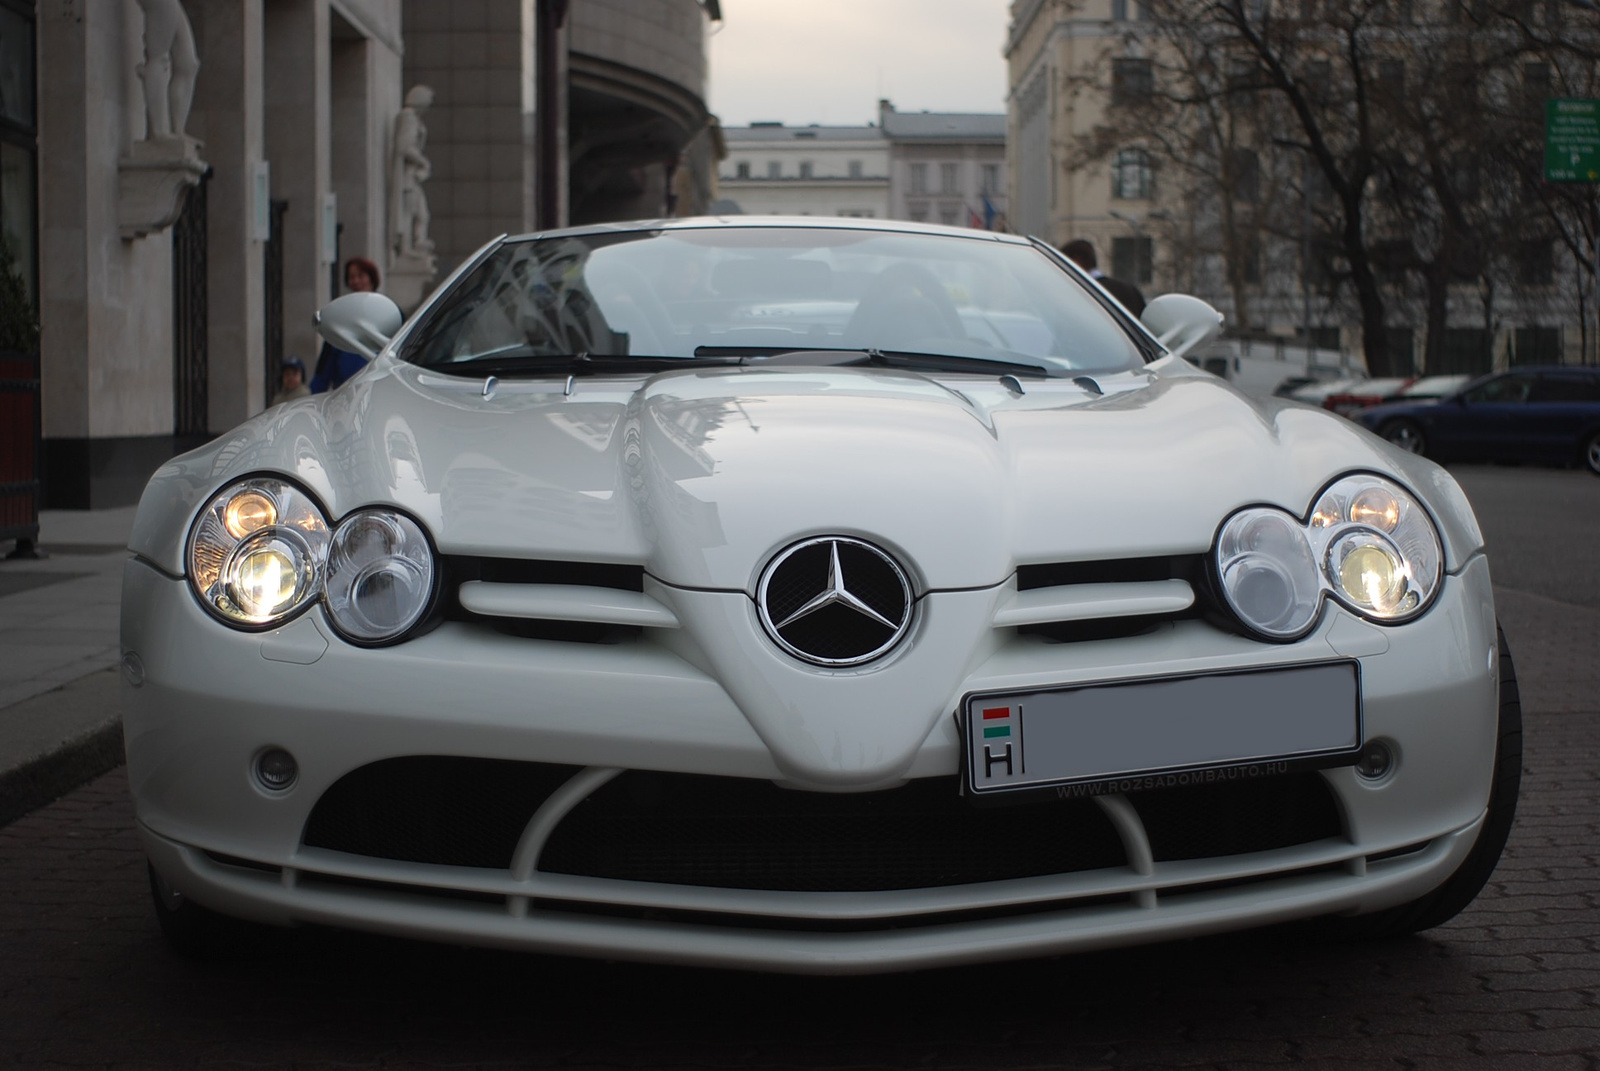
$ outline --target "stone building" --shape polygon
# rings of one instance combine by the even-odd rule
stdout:
[[[1008,229],[1007,118],[1001,114],[898,112],[888,100],[879,101],[879,126],[891,147],[891,217],[986,229]]]
[[[1012,229],[1058,244],[1082,236],[1096,244],[1102,269],[1155,294],[1175,289],[1194,293],[1220,308],[1233,324],[1247,322],[1253,333],[1343,350],[1361,360],[1361,330],[1353,303],[1329,298],[1324,283],[1337,267],[1337,253],[1313,253],[1313,201],[1325,184],[1320,173],[1306,181],[1303,158],[1254,122],[1250,111],[1254,61],[1241,52],[1218,70],[1228,93],[1239,87],[1245,118],[1228,129],[1249,131],[1256,145],[1216,154],[1229,162],[1228,181],[1197,193],[1176,162],[1159,158],[1159,145],[1182,143],[1185,130],[1106,144],[1118,110],[1162,93],[1167,69],[1183,66],[1149,21],[1150,11],[1142,0],[1013,0],[1005,53],[1009,71],[1008,133]],[[1495,306],[1486,312],[1486,285],[1469,277],[1451,286],[1444,336],[1429,372],[1481,372],[1515,363],[1582,360],[1585,334],[1579,319],[1600,303],[1576,297],[1586,272],[1553,240],[1522,240],[1518,264],[1500,272]],[[1405,80],[1406,69],[1419,70],[1423,47],[1438,49],[1453,38],[1496,33],[1480,19],[1514,15],[1513,8],[1433,1],[1364,7],[1374,38],[1391,51],[1365,60],[1377,80]],[[1414,281],[1395,268],[1385,279],[1386,335],[1397,368],[1422,373],[1428,312]],[[1340,40],[1328,21],[1343,5],[1245,5],[1250,12],[1276,12],[1277,26],[1292,26],[1313,66],[1318,46],[1340,54]],[[1599,23],[1559,4],[1523,5],[1533,31],[1582,36],[1591,58]],[[1592,58],[1586,71],[1543,73],[1543,91],[1534,84],[1542,64],[1518,62],[1513,92],[1552,96],[1558,83],[1569,96],[1596,85]],[[1386,207],[1377,178],[1365,229],[1421,230]],[[1236,216],[1272,199],[1278,207],[1270,225],[1224,225],[1222,199]],[[1082,164],[1074,156],[1092,142],[1099,149]],[[1338,69],[1323,60],[1325,82]],[[1591,350],[1600,327],[1587,333]]]
[[[714,168],[722,141],[705,104],[707,27],[721,12],[715,0],[570,0],[561,29],[565,47],[566,85],[567,223],[699,214],[715,199]],[[534,112],[536,73],[535,0],[487,0],[473,4],[405,0],[405,83],[433,85],[437,95],[427,117],[434,170],[428,184],[432,233],[440,276],[498,234],[532,231],[536,225]]]
[[[401,34],[399,0],[69,0],[33,8],[38,86],[36,227],[40,334],[41,473],[45,507],[80,508],[132,503],[156,464],[263,409],[282,356],[316,357],[312,312],[329,298],[340,253],[382,254],[386,138],[400,101]]]
[[[891,218],[990,229],[1006,229],[1006,118],[1005,114],[898,112],[888,100],[880,100],[877,122],[864,127],[792,126],[771,122],[725,130],[729,156],[722,167],[720,183],[725,196],[745,213]]]
[[[375,262],[385,291],[408,309],[484,240],[534,228],[535,28],[541,14],[562,11],[563,152],[573,222],[703,211],[714,197],[719,135],[704,105],[705,33],[721,10],[714,0],[54,0],[0,0],[0,226],[11,261],[0,292],[25,296],[4,306],[37,310],[37,355],[0,336],[0,541],[31,538],[38,509],[131,505],[158,464],[262,411],[276,387],[281,360],[295,355],[311,366],[320,350],[311,315],[344,288],[340,267],[353,255]],[[396,168],[403,142],[417,151],[421,167]]]
[[[788,126],[775,122],[760,122],[723,131],[729,152],[721,167],[719,182],[722,195],[746,214],[803,215],[890,218],[889,143],[877,126]]]

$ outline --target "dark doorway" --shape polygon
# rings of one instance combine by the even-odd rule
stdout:
[[[210,171],[187,192],[185,207],[172,229],[173,254],[174,408],[174,434],[179,437],[205,436],[208,431],[208,379],[207,222],[207,191]]]

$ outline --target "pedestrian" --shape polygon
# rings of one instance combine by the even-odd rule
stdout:
[[[1146,301],[1142,293],[1135,284],[1111,277],[1099,270],[1094,246],[1088,240],[1080,238],[1067,242],[1060,251],[1098,282],[1110,295],[1116,299],[1136,318],[1142,314]]]
[[[347,289],[352,292],[377,292],[380,286],[380,278],[378,266],[368,258],[358,256],[349,258],[345,263],[344,278]]]
[[[305,381],[306,367],[299,357],[291,355],[285,358],[280,365],[280,389],[273,395],[270,405],[274,406],[296,399],[310,396],[312,391]]]
[[[309,387],[310,393],[323,393],[339,386],[368,364],[366,359],[358,354],[336,348],[325,341],[318,355],[316,370]],[[347,289],[353,293],[378,291],[381,277],[377,265],[368,258],[356,256],[348,259],[345,264],[344,277]]]

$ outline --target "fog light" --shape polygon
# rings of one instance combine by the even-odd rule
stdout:
[[[270,748],[260,754],[256,761],[255,768],[256,776],[263,787],[273,791],[281,791],[291,786],[297,778],[298,770],[296,761],[290,753],[280,748]]]
[[[1362,750],[1360,758],[1356,765],[1356,770],[1361,776],[1370,780],[1378,780],[1387,775],[1394,765],[1394,754],[1384,742],[1375,740],[1367,743]]]

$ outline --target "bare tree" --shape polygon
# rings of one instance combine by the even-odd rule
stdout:
[[[1312,219],[1311,245],[1332,255],[1319,280],[1328,299],[1349,302],[1359,317],[1367,367],[1374,376],[1410,372],[1410,354],[1392,354],[1387,321],[1394,306],[1420,302],[1428,329],[1425,368],[1437,370],[1443,357],[1452,288],[1475,283],[1491,327],[1496,293],[1519,285],[1509,267],[1540,229],[1557,233],[1576,258],[1593,225],[1576,206],[1582,199],[1528,180],[1534,133],[1519,86],[1529,63],[1548,62],[1593,86],[1595,63],[1573,39],[1594,42],[1594,33],[1549,32],[1555,16],[1531,17],[1529,2],[1457,0],[1147,0],[1145,20],[1120,47],[1147,49],[1156,75],[1154,88],[1138,104],[1108,108],[1106,124],[1075,145],[1074,165],[1104,158],[1130,142],[1150,145],[1189,202],[1216,222],[1194,230],[1222,256],[1237,323],[1249,326],[1249,298],[1263,238],[1284,246]],[[1575,0],[1541,0],[1547,10]]]

